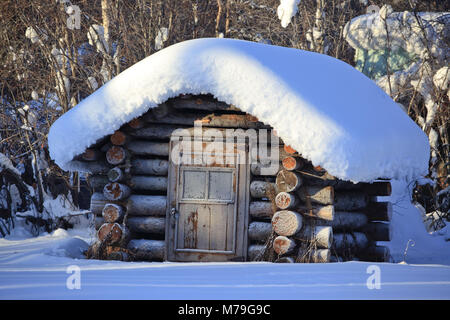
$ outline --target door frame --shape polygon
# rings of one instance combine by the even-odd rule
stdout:
[[[245,146],[245,160],[244,164],[238,163],[235,168],[236,182],[236,190],[234,218],[233,247],[231,251],[224,251],[218,250],[214,251],[202,249],[176,249],[177,233],[178,223],[172,213],[172,208],[178,209],[179,178],[181,165],[172,163],[172,152],[174,143],[181,141],[179,136],[172,136],[169,143],[169,164],[165,232],[165,253],[164,257],[166,261],[188,262],[203,261],[247,261],[248,239],[249,210],[250,194],[250,165],[248,157],[249,141],[241,141],[233,142],[234,145],[240,144]],[[208,137],[200,137],[195,136],[190,138],[191,144],[195,141],[208,142]],[[198,254],[198,260],[189,259],[188,256],[192,256]],[[227,143],[226,138],[220,142]],[[199,165],[201,168],[211,167]],[[233,153],[238,157],[241,156],[237,153]],[[217,138],[213,141],[218,142]]]

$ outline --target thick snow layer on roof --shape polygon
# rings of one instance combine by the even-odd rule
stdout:
[[[117,76],[58,119],[51,127],[48,138],[51,156],[61,168],[71,170],[70,161],[99,139],[114,132],[120,126],[170,98],[183,94],[212,94],[219,100],[236,106],[275,128],[283,141],[299,151],[315,165],[320,165],[331,174],[343,179],[355,181],[370,181],[380,177],[399,178],[414,178],[427,173],[429,154],[429,144],[426,136],[421,130],[388,95],[372,81],[350,65],[325,55],[300,50],[238,40],[224,39],[197,39],[176,44],[158,52],[131,67]]]

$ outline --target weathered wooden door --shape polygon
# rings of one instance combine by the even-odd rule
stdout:
[[[208,142],[200,142],[201,150],[186,151],[176,139],[171,139],[171,157],[169,175],[168,198],[168,208],[166,216],[166,246],[167,260],[173,261],[245,261],[247,252],[248,198],[248,185],[249,169],[247,163],[241,158],[247,156],[246,146],[235,142],[232,146],[224,143],[220,145],[220,150],[208,151]],[[180,161],[181,156],[184,160]]]

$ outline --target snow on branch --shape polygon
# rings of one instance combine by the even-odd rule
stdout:
[[[283,28],[287,27],[291,21],[292,17],[294,17],[296,14],[298,10],[298,6],[300,2],[300,0],[280,0],[280,4],[277,9],[277,13],[278,17],[281,21],[281,24]]]

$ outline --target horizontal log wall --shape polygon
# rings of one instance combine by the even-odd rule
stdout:
[[[92,173],[89,181],[94,192],[91,199],[91,211],[96,214],[96,229],[102,230],[101,236],[103,240],[111,236],[110,230],[123,229],[131,235],[131,240],[122,252],[126,252],[129,259],[146,260],[163,260],[165,255],[164,233],[165,229],[165,217],[167,205],[167,178],[169,166],[169,141],[173,132],[178,129],[192,128],[196,124],[200,124],[204,127],[225,128],[269,128],[254,117],[241,112],[236,108],[214,100],[209,97],[196,97],[184,96],[169,101],[124,125],[112,135],[104,139],[82,155],[74,159],[75,165]],[[266,223],[258,222],[252,223],[249,227],[249,237],[257,241],[264,241],[271,232],[270,216],[266,216]],[[122,261],[126,255],[117,255],[118,249],[112,246],[118,244],[118,231],[113,241],[108,240],[108,254],[112,252],[112,257],[119,257]],[[258,209],[264,215],[264,209]]]
[[[370,261],[384,261],[389,258],[389,249],[377,245],[376,241],[389,241],[391,237],[389,224],[392,214],[392,205],[388,202],[373,202],[374,196],[385,196],[391,194],[390,182],[362,183],[355,184],[337,179],[326,172],[323,168],[313,165],[293,149],[281,142],[279,149],[279,163],[270,163],[266,157],[258,157],[257,162],[250,165],[251,172],[248,235],[248,260],[266,260],[278,262],[329,262],[335,260],[343,261],[358,258]],[[169,149],[169,139],[174,130],[190,128],[195,124],[224,130],[228,128],[257,129],[272,129],[252,116],[245,114],[238,109],[207,97],[192,96],[186,95],[169,101],[133,120],[73,160],[72,164],[91,172],[90,183],[94,191],[91,201],[91,211],[97,215],[96,228],[103,228],[102,238],[111,237],[110,230],[118,230],[117,224],[121,226],[120,232],[129,235],[129,239],[122,235],[115,243],[121,243],[124,254],[117,255],[118,249],[110,249],[113,258],[158,261],[164,260],[165,254],[164,232],[167,201],[167,184]]]

